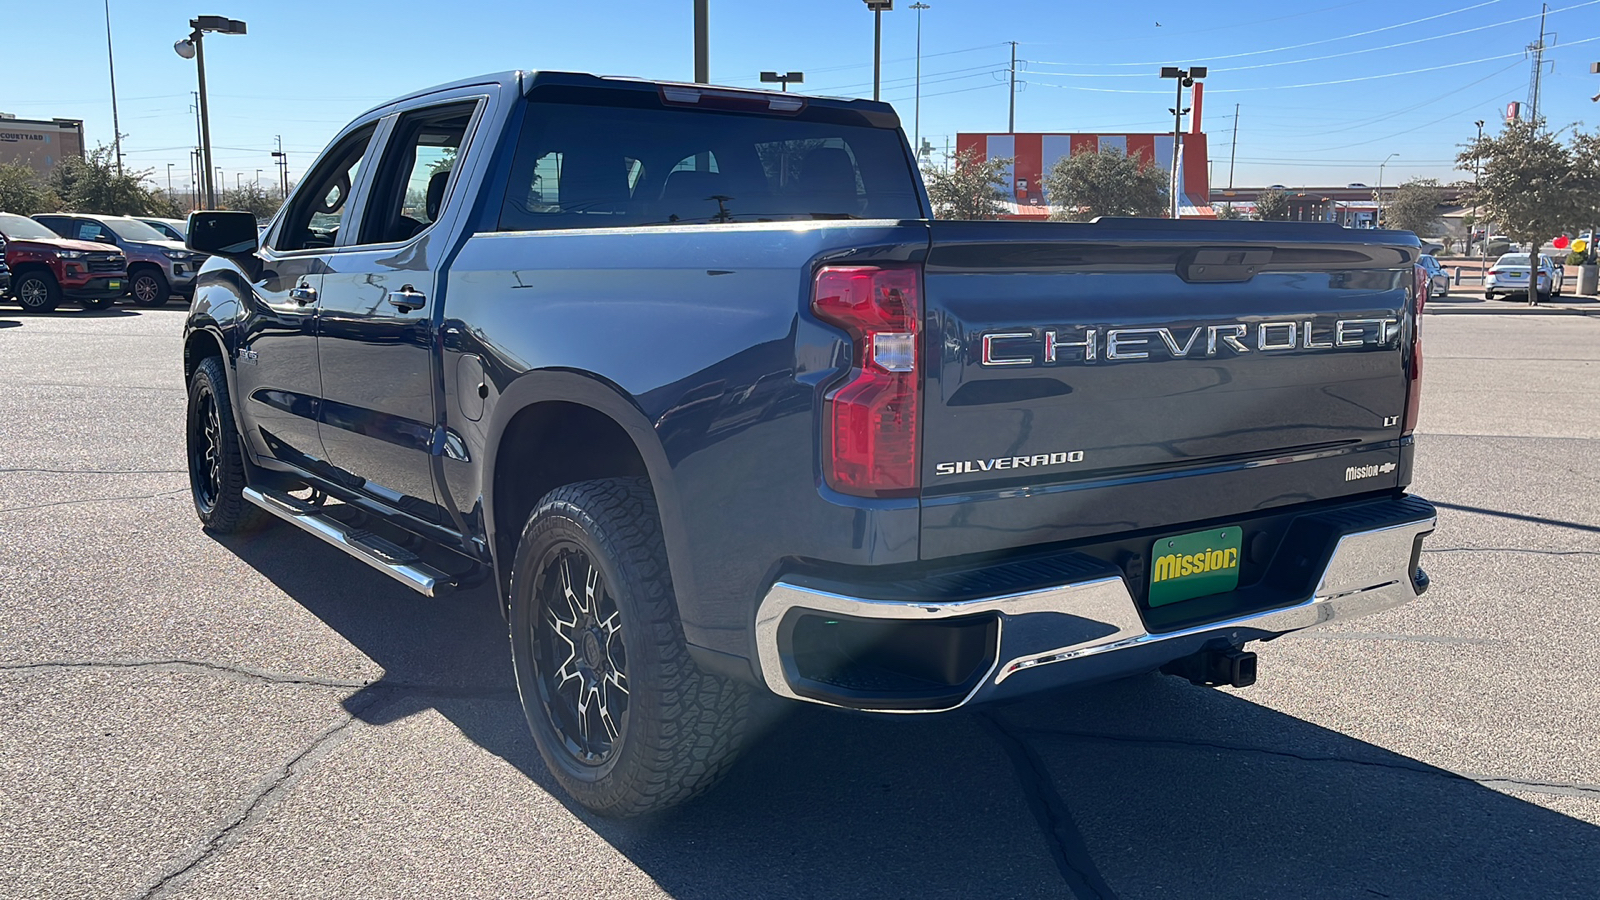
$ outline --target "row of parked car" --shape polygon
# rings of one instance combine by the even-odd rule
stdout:
[[[193,295],[195,275],[207,256],[185,249],[183,220],[55,213],[27,217],[0,212],[0,295],[32,312],[51,312],[66,300],[90,309],[104,309],[126,295],[140,306],[155,307],[166,303],[175,295],[187,298]]]
[[[1530,253],[1511,252],[1501,255],[1486,271],[1483,282],[1485,300],[1493,300],[1503,296],[1518,295],[1527,297],[1530,279]],[[1538,280],[1534,300],[1544,302],[1561,295],[1564,289],[1565,268],[1548,255],[1538,254]],[[1423,255],[1418,262],[1429,274],[1430,286],[1429,297],[1442,297],[1448,294],[1452,273],[1432,255]]]

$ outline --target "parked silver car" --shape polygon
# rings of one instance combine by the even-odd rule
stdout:
[[[1530,253],[1509,253],[1499,257],[1486,273],[1484,283],[1485,300],[1493,300],[1498,295],[1520,294],[1526,296],[1529,283]],[[1563,288],[1564,269],[1547,256],[1537,255],[1539,268],[1536,300],[1545,301],[1561,294]]]
[[[1430,282],[1429,297],[1442,297],[1448,295],[1450,280],[1450,270],[1443,266],[1433,255],[1426,254],[1419,257],[1419,263],[1428,271]]]
[[[34,219],[64,238],[112,244],[120,248],[127,258],[130,292],[137,305],[153,307],[165,304],[174,293],[189,297],[193,294],[196,274],[206,255],[187,250],[182,242],[172,240],[146,223],[133,218],[110,216],[60,213],[34,215]]]
[[[183,219],[174,219],[151,217],[135,217],[165,235],[170,239],[181,243],[186,240],[187,221]]]

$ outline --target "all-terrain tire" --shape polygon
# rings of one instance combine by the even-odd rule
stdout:
[[[214,356],[201,360],[189,382],[185,434],[191,494],[198,517],[206,530],[219,534],[234,534],[258,529],[271,520],[266,512],[243,499],[242,492],[248,483],[240,437],[236,429],[223,360]]]
[[[537,503],[522,533],[511,574],[511,649],[519,693],[538,750],[560,785],[582,806],[605,815],[623,817],[655,812],[680,803],[712,787],[730,768],[744,742],[750,702],[745,687],[699,669],[689,656],[678,614],[653,492],[647,478],[612,478],[570,484],[553,490]],[[610,725],[596,720],[595,708],[616,718]],[[589,698],[588,708],[568,697]]]

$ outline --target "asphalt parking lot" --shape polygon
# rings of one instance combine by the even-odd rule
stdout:
[[[29,316],[0,308],[0,830],[0,897],[283,897],[1175,897],[1594,897],[1600,894],[1600,620],[1594,573],[1600,542],[1600,317],[1569,313],[1428,316],[1426,388],[1416,490],[1441,505],[1441,526],[1423,559],[1435,587],[1418,603],[1261,647],[1261,682],[1245,690],[1208,690],[1156,675],[990,710],[937,717],[874,718],[788,708],[725,784],[698,803],[648,821],[599,820],[563,801],[526,735],[510,675],[503,624],[487,591],[428,601],[290,527],[221,542],[200,531],[189,503],[182,451],[181,308]]]

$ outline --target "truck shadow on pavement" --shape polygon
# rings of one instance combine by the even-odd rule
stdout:
[[[280,526],[251,539],[225,539],[225,545],[385,670],[383,678],[345,699],[346,709],[380,727],[426,709],[437,710],[469,739],[522,771],[674,897],[1502,897],[1590,897],[1600,868],[1600,828],[1484,785],[1560,803],[1600,797],[1595,785],[1532,784],[1454,773],[1252,703],[1240,696],[1154,675],[986,710],[931,717],[871,717],[787,704],[765,717],[765,731],[724,784],[696,802],[653,818],[620,822],[598,818],[566,801],[530,742],[511,678],[504,622],[488,589],[439,600],[420,598],[301,533]],[[596,890],[604,894],[605,873],[595,873]]]

